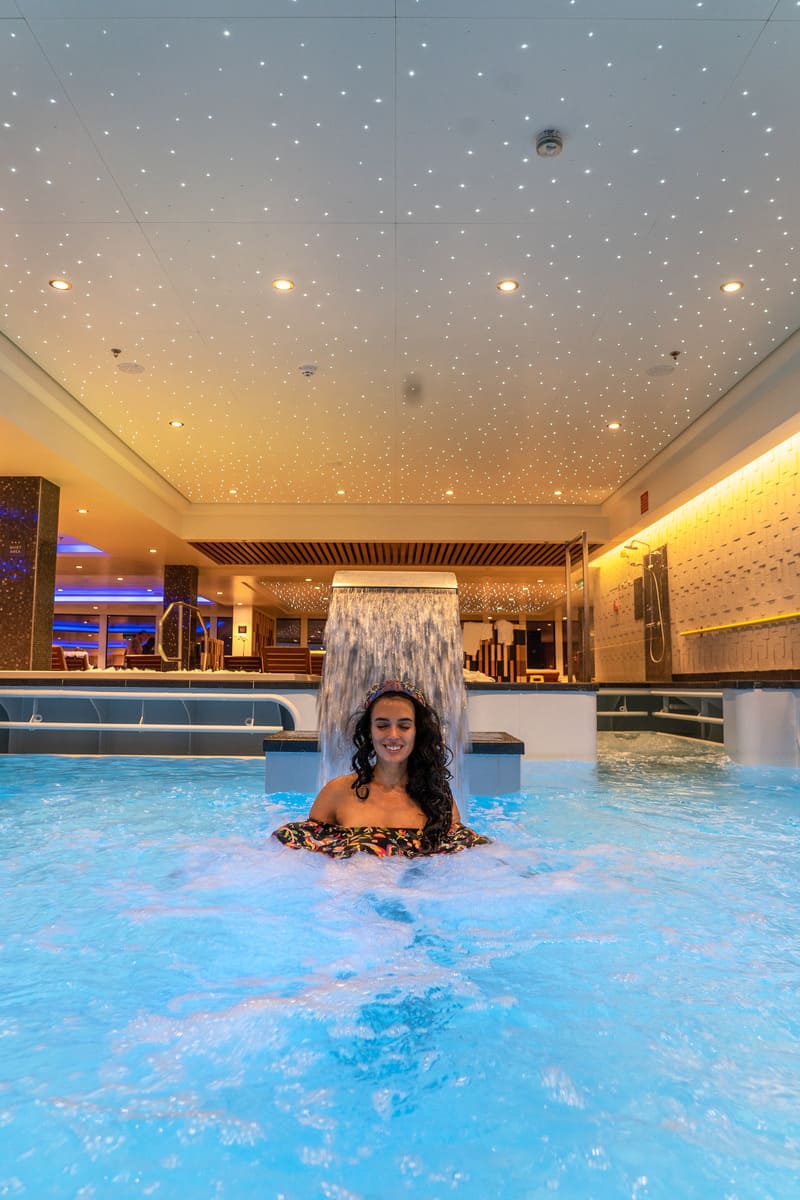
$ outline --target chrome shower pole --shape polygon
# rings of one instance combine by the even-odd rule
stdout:
[[[571,592],[571,543],[565,543],[565,613],[566,667],[567,683],[573,682],[572,659],[572,615]]]

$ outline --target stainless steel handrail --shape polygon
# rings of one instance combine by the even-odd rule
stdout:
[[[167,662],[176,661],[182,664],[183,660],[183,610],[188,609],[198,614],[203,631],[204,641],[204,655],[208,662],[208,643],[209,633],[206,627],[201,610],[195,605],[185,601],[179,600],[171,602],[164,611],[158,622],[158,640],[157,651],[162,659]],[[178,627],[178,653],[177,660],[168,658],[163,646],[163,635],[164,625],[168,617],[175,608],[180,609]]]

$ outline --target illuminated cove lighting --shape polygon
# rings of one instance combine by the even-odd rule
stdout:
[[[87,589],[57,588],[54,597],[55,602],[59,604],[69,603],[73,605],[89,603],[94,604],[129,604],[134,603],[163,604],[163,594],[159,591],[139,589]],[[197,596],[197,603],[208,605],[215,603],[203,596]]]
[[[126,603],[147,603],[152,604],[163,603],[163,596],[160,592],[150,591],[143,589],[113,589],[109,588],[87,589],[57,588],[54,597],[56,603],[61,604],[68,603],[73,605],[77,604]]]
[[[62,555],[78,555],[82,557],[92,555],[96,556],[108,553],[87,543],[81,542],[75,538],[65,535],[59,535],[57,546],[57,554]]]

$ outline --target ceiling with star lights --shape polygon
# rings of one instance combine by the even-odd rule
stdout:
[[[599,506],[798,328],[800,0],[365,0],[0,0],[0,331],[184,503],[210,511],[269,513],[270,506]],[[145,578],[154,537],[114,517],[113,488],[102,518],[116,531],[63,518],[64,534],[115,548],[115,566]],[[0,398],[0,474],[27,472],[38,438]],[[63,479],[66,515],[78,511],[83,464],[65,448]],[[164,554],[180,552],[165,534]]]

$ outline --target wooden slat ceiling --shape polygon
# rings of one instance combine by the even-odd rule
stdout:
[[[563,543],[535,542],[331,542],[305,541],[299,542],[243,541],[194,541],[191,545],[217,565],[244,566],[266,565],[285,566],[494,568],[564,566],[565,548]],[[598,549],[601,543],[591,543],[590,552]],[[572,550],[573,561],[580,557],[578,550]]]

